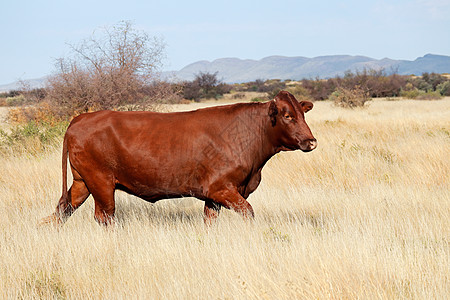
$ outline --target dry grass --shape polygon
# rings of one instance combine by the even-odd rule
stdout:
[[[8,108],[6,107],[0,107],[0,129],[7,127],[6,121],[7,121],[8,112]]]
[[[202,223],[202,202],[191,199],[161,201],[153,205],[122,193],[117,193],[117,217],[119,225],[113,230],[106,230],[97,225],[93,218],[93,199],[89,199],[60,230],[36,227],[38,220],[53,211],[60,194],[60,152],[50,152],[38,158],[16,157],[0,157],[0,259],[0,298],[87,298],[104,299],[117,298],[210,299],[216,298],[261,299],[376,299],[385,298],[446,299],[450,293],[450,193],[450,162],[450,98],[439,101],[376,101],[368,109],[343,110],[321,101],[306,118],[319,142],[319,148],[308,154],[298,152],[277,154],[264,168],[262,185],[249,199],[257,214],[254,222],[243,221],[235,212],[223,211],[217,224],[208,230]]]

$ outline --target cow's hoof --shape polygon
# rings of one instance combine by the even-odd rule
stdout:
[[[38,226],[43,226],[52,225],[56,227],[60,227],[63,223],[61,219],[53,214],[49,216],[44,218],[39,221]]]

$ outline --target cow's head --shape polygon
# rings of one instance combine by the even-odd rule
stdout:
[[[274,138],[275,143],[283,150],[295,150],[300,149],[305,152],[313,151],[317,146],[317,142],[305,121],[304,114],[313,108],[313,103],[306,101],[298,102],[294,96],[290,93],[285,91],[281,91],[277,95],[270,103],[269,114],[271,120],[271,124],[273,128]]]

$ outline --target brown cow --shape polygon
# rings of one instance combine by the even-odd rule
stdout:
[[[73,119],[64,137],[62,158],[63,192],[54,214],[42,221],[61,224],[92,194],[95,202],[95,218],[98,223],[107,225],[113,220],[115,209],[114,193],[117,188],[151,202],[163,199],[191,196],[205,201],[205,223],[210,223],[218,216],[221,206],[234,210],[246,217],[254,217],[254,211],[246,199],[260,184],[262,167],[278,151],[300,150],[307,152],[316,148],[317,143],[304,119],[304,113],[312,109],[313,103],[306,101],[298,102],[292,94],[282,91],[271,101],[264,103],[245,103],[200,109],[195,111],[170,113],[101,111],[83,114]],[[69,158],[73,179],[72,187],[67,191],[67,156]]]

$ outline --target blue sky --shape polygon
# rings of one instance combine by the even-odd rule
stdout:
[[[2,0],[0,20],[0,85],[20,79],[38,78],[53,73],[55,59],[69,55],[68,43],[76,44],[91,35],[96,28],[113,25],[123,20],[133,21],[135,27],[153,36],[162,37],[166,44],[166,57],[164,70],[178,70],[191,63],[200,60],[212,60],[225,57],[237,57],[243,59],[260,59],[269,55],[301,56],[310,57],[339,54],[362,55],[380,59],[385,57],[412,60],[427,53],[450,55],[450,0],[372,1],[289,1],[285,0],[271,1],[234,1],[195,1],[156,1],[146,0],[110,1],[20,0],[9,1]]]

